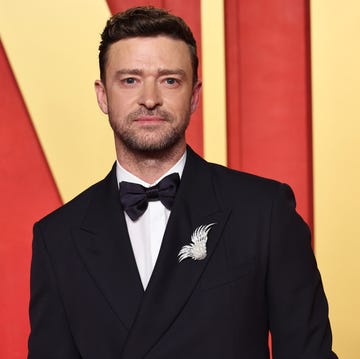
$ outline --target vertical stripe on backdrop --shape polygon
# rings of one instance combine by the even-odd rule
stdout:
[[[297,0],[290,2],[283,0],[266,1],[262,0],[254,2],[247,1],[225,0],[226,65],[227,127],[228,135],[227,139],[228,161],[229,167],[250,172],[289,183],[294,190],[297,200],[297,209],[311,227],[313,226],[312,191],[311,101],[309,30],[309,12],[307,0]]]
[[[1,195],[0,216],[1,239],[0,244],[0,315],[2,322],[0,329],[0,358],[13,359],[25,358],[27,353],[27,338],[29,330],[28,317],[29,285],[29,274],[31,250],[32,226],[35,221],[60,205],[61,200],[33,128],[32,123],[13,75],[4,50],[0,41],[0,71],[2,83],[0,87],[0,191]]]
[[[237,1],[233,0],[225,0],[226,36],[227,100],[228,150],[228,166],[290,183],[296,193],[298,211],[312,227],[312,174],[311,117],[309,26],[308,0]]]
[[[224,7],[223,0],[215,0],[211,1],[201,0],[201,7],[202,44],[203,71],[203,99],[204,107],[203,109],[204,117],[203,121],[204,125],[204,157],[209,161],[218,163],[223,165],[227,165],[226,140],[226,106],[225,71],[224,30]]]
[[[199,78],[201,79],[202,75],[201,68],[201,35],[200,12],[200,0],[193,0],[188,2],[183,0],[160,0],[152,1],[130,0],[107,0],[108,5],[112,14],[125,10],[130,7],[147,5],[151,5],[164,8],[183,18],[192,30],[196,40],[198,49],[198,54],[200,62],[199,67]],[[187,141],[195,151],[202,155],[203,155],[203,139],[202,102],[201,100],[197,111],[192,115],[189,127],[187,131]]]
[[[360,329],[358,322],[360,317],[360,263],[359,259],[360,247],[360,111],[360,2],[356,0],[346,0],[340,3],[335,0],[317,0],[311,2],[312,40],[313,106],[314,152],[314,176],[315,232],[316,237],[315,246],[319,266],[323,276],[324,284],[329,301],[334,341],[334,348],[340,358],[360,359],[360,349],[359,345]]]

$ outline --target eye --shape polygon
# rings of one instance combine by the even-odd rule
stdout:
[[[129,78],[125,78],[120,81],[125,85],[133,85],[137,83],[137,80],[133,77],[127,77]]]
[[[180,81],[176,78],[170,77],[164,79],[164,83],[169,87],[176,87],[180,85]]]
[[[171,85],[176,83],[176,79],[172,78],[169,78],[165,80],[167,84]]]

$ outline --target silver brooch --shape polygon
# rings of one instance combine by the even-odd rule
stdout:
[[[207,252],[206,245],[208,237],[207,236],[212,226],[217,223],[212,223],[207,225],[202,225],[196,228],[191,236],[191,241],[192,243],[188,245],[184,245],[181,249],[178,254],[178,258],[179,262],[180,262],[187,258],[190,258],[194,260],[202,260],[206,258]]]

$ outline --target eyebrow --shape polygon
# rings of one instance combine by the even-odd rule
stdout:
[[[158,73],[160,76],[173,75],[178,75],[184,77],[186,77],[186,72],[183,70],[179,68],[175,69],[158,69]],[[116,72],[117,75],[135,75],[139,76],[143,75],[144,71],[140,69],[128,69],[124,68],[126,69],[121,69]]]
[[[121,69],[116,72],[117,75],[140,75],[144,72],[142,70],[136,69]]]
[[[158,73],[163,76],[170,75],[178,75],[184,77],[186,77],[186,74],[184,70],[180,69],[159,69]]]

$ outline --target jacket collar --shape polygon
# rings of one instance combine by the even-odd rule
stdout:
[[[87,268],[94,280],[125,327],[130,329],[143,295],[143,289],[134,258],[123,212],[119,199],[115,168],[115,164],[109,175],[94,188],[91,202],[80,228],[74,230],[74,238],[81,256]]]

